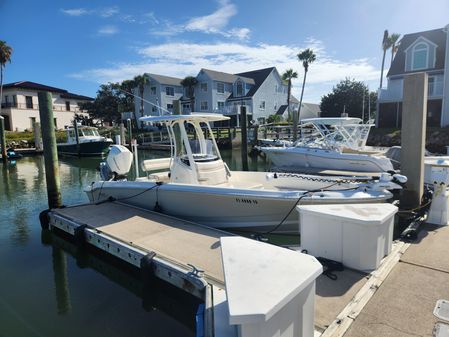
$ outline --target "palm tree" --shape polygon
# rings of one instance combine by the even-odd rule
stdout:
[[[194,89],[198,82],[197,78],[192,76],[188,76],[184,78],[180,83],[183,87],[187,89],[187,98],[188,96],[190,100],[191,112],[195,111],[194,110],[195,105],[194,103],[195,99],[194,94]]]
[[[293,71],[293,69],[287,69],[282,75],[282,80],[288,82],[288,98],[287,96],[288,115],[289,119],[291,118],[290,105],[291,87],[291,82],[293,78],[297,78],[297,72]]]
[[[400,34],[396,33],[394,33],[389,36],[389,42],[391,49],[391,60],[390,67],[393,60],[395,52],[396,53],[398,46],[397,41],[399,40],[400,36]]]
[[[300,117],[300,113],[302,104],[304,90],[308,69],[310,64],[314,62],[316,60],[316,56],[313,51],[313,50],[308,48],[301,52],[297,55],[299,61],[300,63],[301,61],[304,68],[304,75],[301,94],[300,99],[300,103],[298,109],[298,113],[294,115],[293,122],[293,140],[295,141],[297,138],[297,132],[298,122]]]
[[[379,88],[382,89],[383,75],[385,60],[386,52],[391,46],[391,42],[389,36],[388,30],[385,30],[382,42],[383,55],[382,62],[381,71],[380,84]]]
[[[1,105],[3,89],[3,70],[5,67],[7,62],[11,62],[11,57],[12,51],[13,49],[9,46],[7,45],[5,41],[0,40],[0,114],[1,112]]]
[[[145,85],[149,83],[149,79],[147,75],[143,74],[144,75],[139,75],[134,77],[133,81],[136,88],[137,86],[139,90],[140,104],[140,117],[144,116],[144,100],[143,100]],[[134,112],[134,117],[137,128],[138,126],[138,122],[136,114]]]

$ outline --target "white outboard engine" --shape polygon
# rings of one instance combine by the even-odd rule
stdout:
[[[112,145],[106,160],[106,162],[100,162],[100,174],[103,181],[107,181],[126,180],[126,176],[130,169],[132,164],[133,159],[133,155],[125,146],[119,145]]]

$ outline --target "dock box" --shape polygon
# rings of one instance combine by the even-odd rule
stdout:
[[[397,207],[390,204],[384,203],[382,204],[346,204],[324,205],[312,205],[298,206],[301,240],[301,248],[306,250],[310,254],[317,257],[322,257],[340,262],[347,267],[363,271],[372,271],[378,267],[382,258],[390,253],[393,239],[394,217],[397,211]]]

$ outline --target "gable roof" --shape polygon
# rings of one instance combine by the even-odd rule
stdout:
[[[161,84],[164,84],[178,86],[182,86],[180,82],[184,79],[172,77],[148,73],[147,76],[153,79]]]
[[[235,74],[238,76],[241,76],[250,78],[254,80],[255,84],[249,91],[245,97],[251,97],[254,95],[265,80],[274,69],[277,69],[274,67],[269,67],[271,68],[267,68],[255,70],[247,72]]]
[[[304,103],[303,101],[302,105],[300,114],[302,115],[300,117],[301,119],[308,118],[320,117],[320,108],[319,104],[309,103]]]
[[[255,83],[253,79],[251,78],[246,77],[242,76],[238,76],[233,74],[206,69],[202,68],[201,71],[208,75],[212,80],[229,83],[233,83],[239,78],[240,78],[246,83],[250,84],[254,84]]]
[[[417,72],[413,71],[406,72],[405,69],[406,55],[405,51],[412,45],[416,42],[415,41],[421,37],[433,43],[437,46],[435,56],[435,67],[431,70],[440,70],[444,69],[444,63],[446,47],[446,33],[443,28],[426,31],[409,34],[404,35],[400,41],[400,45],[387,74],[387,77],[408,73]]]
[[[61,98],[73,99],[86,100],[93,101],[94,99],[90,97],[71,93],[64,89],[53,87],[38,83],[29,81],[21,81],[17,82],[9,83],[3,85],[3,90],[11,88],[18,89],[26,89],[36,91],[48,91],[54,93],[60,93]]]

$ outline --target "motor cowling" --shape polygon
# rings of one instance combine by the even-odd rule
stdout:
[[[133,155],[125,146],[119,145],[112,145],[110,149],[109,153],[105,162],[100,163],[100,173],[103,180],[121,180],[125,179],[131,167],[133,160]]]

